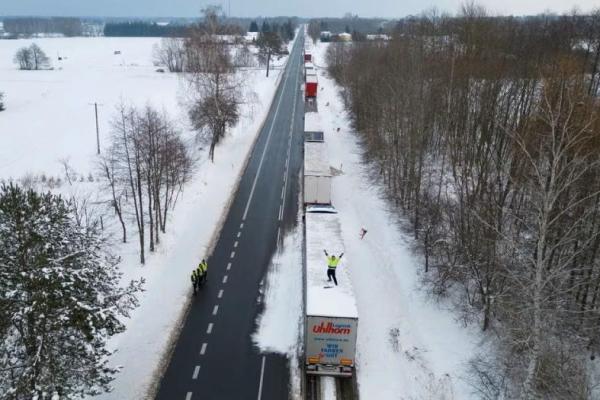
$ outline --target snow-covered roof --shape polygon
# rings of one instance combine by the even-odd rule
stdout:
[[[320,116],[320,114],[316,112],[306,112],[305,115],[304,126],[304,130],[305,132],[312,131],[323,131],[323,125]]]
[[[307,75],[306,80],[307,83],[316,83],[318,82],[317,77],[316,75]]]
[[[352,35],[344,32],[345,33],[342,33],[338,34],[338,39],[342,41],[351,41],[352,39]]]
[[[331,172],[328,160],[329,160],[326,144],[323,142],[306,142],[304,145],[304,174],[314,176],[331,176]]]
[[[245,36],[244,35],[244,39],[247,43],[251,43],[254,42],[258,39],[259,33],[260,32],[247,32]]]
[[[305,221],[306,225],[306,314],[312,316],[327,316],[347,318],[358,318],[356,302],[348,271],[348,261],[346,255],[342,258],[336,270],[337,286],[327,282],[327,260],[323,250],[327,250],[330,255],[339,256],[344,250],[344,245],[341,235],[341,230],[338,215],[330,213],[306,213]]]
[[[381,40],[386,41],[390,40],[390,36],[386,34],[367,34],[366,37],[367,40]]]

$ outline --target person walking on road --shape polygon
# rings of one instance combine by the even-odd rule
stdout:
[[[193,287],[193,292],[195,296],[199,287],[200,281],[200,276],[198,268],[197,268],[193,270],[191,276],[191,280]]]
[[[198,267],[198,269],[200,273],[200,281],[201,283],[205,283],[207,279],[207,275],[208,265],[205,259],[203,259],[200,263]]]
[[[327,273],[328,281],[331,282],[332,278],[336,286],[338,285],[336,277],[336,269],[344,253],[342,253],[337,257],[334,255],[329,255],[325,249],[324,252],[327,258]]]

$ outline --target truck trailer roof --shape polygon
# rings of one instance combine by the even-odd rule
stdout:
[[[324,253],[324,249],[331,255],[339,256],[344,251],[344,247],[339,220],[337,213],[331,213],[307,212],[305,216],[306,235],[306,316],[320,316],[350,318],[358,318],[357,307],[348,269],[349,261],[346,256],[341,259],[336,271],[338,286],[328,283],[326,275],[327,267],[327,260]]]
[[[305,142],[304,147],[304,175],[321,176],[331,176],[331,172],[328,160],[328,154],[326,144],[323,142]]]
[[[323,131],[323,125],[320,116],[321,115],[317,112],[307,112],[306,114],[305,112],[304,126],[304,130],[305,132],[310,131]]]

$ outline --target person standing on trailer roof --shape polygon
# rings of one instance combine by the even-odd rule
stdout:
[[[326,250],[324,250],[327,260],[327,273],[328,281],[331,282],[332,278],[337,287],[338,283],[336,277],[336,270],[339,263],[344,254],[345,253],[341,253],[337,258],[334,254],[330,256]]]

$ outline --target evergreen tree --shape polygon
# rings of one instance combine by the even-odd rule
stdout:
[[[265,20],[262,25],[261,30],[262,33],[271,32],[271,28],[268,22]]]
[[[142,282],[132,282],[125,288],[119,286],[121,274],[117,267],[118,260],[105,251],[105,243],[95,226],[80,226],[75,220],[72,205],[52,193],[39,194],[31,190],[27,191],[11,184],[0,187],[0,309],[0,398],[10,400],[30,399],[52,395],[68,398],[97,394],[109,389],[109,384],[117,370],[108,365],[107,357],[111,354],[106,348],[107,338],[123,331],[125,327],[119,318],[137,305],[136,293],[140,291]]]
[[[252,21],[250,25],[249,32],[257,32],[259,31],[258,26],[256,22],[257,21]]]
[[[1,111],[5,110],[4,99],[4,93],[2,92],[0,92],[0,111]]]

